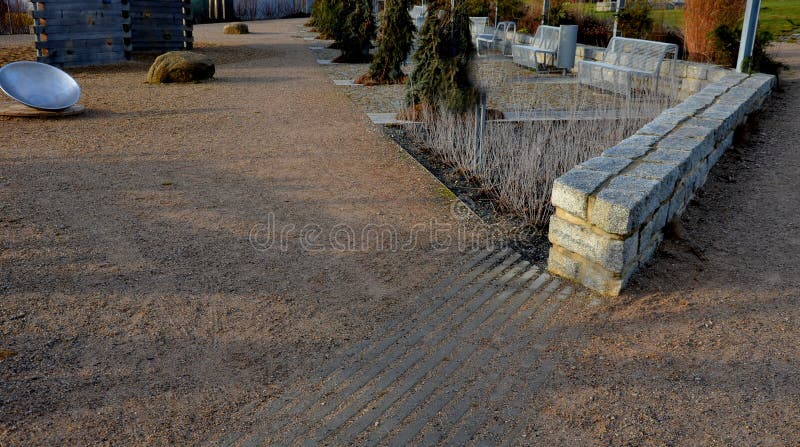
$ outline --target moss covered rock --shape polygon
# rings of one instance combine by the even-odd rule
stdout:
[[[223,31],[224,34],[248,34],[249,30],[248,26],[244,23],[232,23],[224,26]]]
[[[158,56],[148,71],[147,82],[151,84],[168,83],[177,83],[196,82],[212,78],[215,72],[215,67],[213,61],[205,55],[198,53],[186,51],[173,51]]]

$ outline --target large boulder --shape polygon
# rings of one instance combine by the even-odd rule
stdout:
[[[178,82],[176,83],[196,82],[212,78],[215,72],[215,67],[213,61],[205,55],[198,53],[186,51],[173,51],[158,56],[150,68],[147,75],[147,82],[153,84]]]
[[[223,34],[248,34],[249,30],[248,26],[244,23],[235,23],[227,24],[223,29]]]

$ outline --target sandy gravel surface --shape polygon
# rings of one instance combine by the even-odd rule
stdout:
[[[199,84],[152,86],[143,83],[148,64],[137,61],[108,68],[70,70],[82,87],[87,112],[79,117],[52,121],[0,119],[0,445],[192,444],[228,427],[228,416],[244,404],[265,401],[288,384],[302,380],[323,360],[370,334],[378,326],[408,314],[410,298],[465,258],[453,245],[436,251],[436,241],[456,240],[456,222],[449,211],[453,197],[399,147],[389,141],[328,79],[301,38],[292,37],[304,19],[250,23],[250,36],[222,35],[222,24],[196,27],[196,40],[230,47],[230,51],[210,50],[223,60],[213,81]],[[374,236],[365,243],[360,233],[371,225],[384,225],[405,242],[414,234],[419,243],[405,252],[378,248]],[[355,233],[355,246],[331,249],[326,237],[334,228]],[[257,251],[249,240],[265,244],[272,222],[282,243]]]
[[[11,62],[23,60],[36,60],[35,35],[0,35],[0,67]]]
[[[268,401],[289,386],[300,387],[320,364],[389,322],[411,314],[408,303],[442,271],[455,269],[465,258],[455,250],[433,251],[428,235],[416,249],[400,253],[376,249],[307,251],[297,229],[312,223],[327,229],[342,223],[360,230],[369,223],[389,223],[405,236],[433,219],[452,223],[449,194],[395,145],[386,141],[318,66],[297,30],[303,20],[251,23],[252,36],[224,36],[219,25],[197,27],[198,40],[229,46],[258,45],[263,53],[252,61],[237,55],[254,49],[231,49],[214,82],[183,86],[144,86],[145,62],[135,62],[112,68],[73,71],[85,91],[86,116],[50,122],[0,119],[0,445],[147,444],[192,444],[225,430],[239,429],[231,416]],[[767,103],[767,110],[712,171],[709,181],[682,219],[681,239],[666,241],[650,267],[638,274],[624,296],[608,300],[580,291],[554,314],[552,331],[561,335],[546,346],[552,372],[545,378],[520,372],[514,400],[527,411],[513,412],[500,402],[490,415],[502,437],[486,436],[478,441],[516,445],[796,445],[800,435],[800,306],[799,173],[800,45],[785,44],[779,54],[794,68],[785,75],[784,90]],[[253,229],[268,223],[271,211],[279,227],[287,228],[286,249],[255,250],[248,240]]]
[[[800,439],[800,221],[800,154],[797,150],[800,139],[800,44],[783,44],[776,53],[793,68],[783,75],[784,89],[768,101],[760,118],[711,171],[710,179],[683,217],[683,239],[666,241],[650,266],[636,275],[630,288],[618,299],[597,299],[593,311],[576,320],[568,318],[562,323],[584,332],[585,338],[562,340],[558,348],[565,356],[541,393],[533,401],[524,433],[531,445],[632,445],[675,446],[700,445],[796,445]]]
[[[0,48],[14,47],[24,45],[32,45],[35,40],[35,35],[31,34],[16,34],[14,35],[0,35]]]

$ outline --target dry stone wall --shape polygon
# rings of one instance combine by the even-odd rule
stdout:
[[[684,99],[698,92],[707,85],[718,81],[724,77],[737,72],[720,66],[711,64],[703,64],[694,62],[665,60],[661,65],[660,72],[662,79],[674,79],[677,84],[676,89],[679,98]],[[581,60],[598,61],[602,62],[605,55],[606,48],[582,44],[578,44],[576,50],[576,63],[573,71],[577,71],[578,67],[577,62]],[[508,32],[505,37],[506,41],[512,41],[519,44],[531,44],[534,36],[526,34]],[[537,59],[540,63],[552,62],[542,54],[538,54]]]
[[[672,75],[678,84],[676,89],[679,97],[683,99],[696,93],[706,86],[736,72],[730,69],[710,64],[704,64],[680,60],[676,61],[666,60],[661,65],[660,73],[662,79],[669,79]],[[602,61],[605,53],[605,48],[579,44],[576,50],[576,60]]]
[[[568,172],[555,181],[551,200],[556,210],[550,222],[549,237],[552,244],[547,267],[551,272],[578,282],[593,290],[609,295],[618,295],[634,271],[652,257],[663,237],[663,229],[670,220],[681,214],[697,189],[704,184],[709,170],[732,143],[734,129],[746,119],[747,115],[759,108],[774,86],[774,76],[758,74],[752,76],[726,71],[725,75],[689,97],[677,106],[665,111],[632,136]],[[710,76],[708,71],[697,75]]]

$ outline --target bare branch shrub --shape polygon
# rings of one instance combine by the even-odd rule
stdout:
[[[26,34],[30,33],[30,28],[33,24],[33,20],[29,10],[27,2],[20,0],[0,0],[0,34]]]
[[[455,168],[477,183],[492,196],[501,209],[517,214],[534,226],[544,226],[553,212],[550,197],[553,181],[567,171],[631,135],[665,109],[676,103],[674,94],[639,93],[628,98],[615,96],[587,111],[584,105],[588,102],[596,102],[593,91],[575,84],[568,84],[559,94],[570,96],[559,101],[572,106],[565,110],[550,110],[558,118],[523,121],[487,121],[479,151],[476,136],[476,118],[474,113],[458,114],[452,113],[424,114],[422,125],[412,127],[411,134],[419,143],[428,148],[444,163]],[[493,82],[483,82],[483,86],[490,86]],[[523,115],[526,110],[517,110]]]

